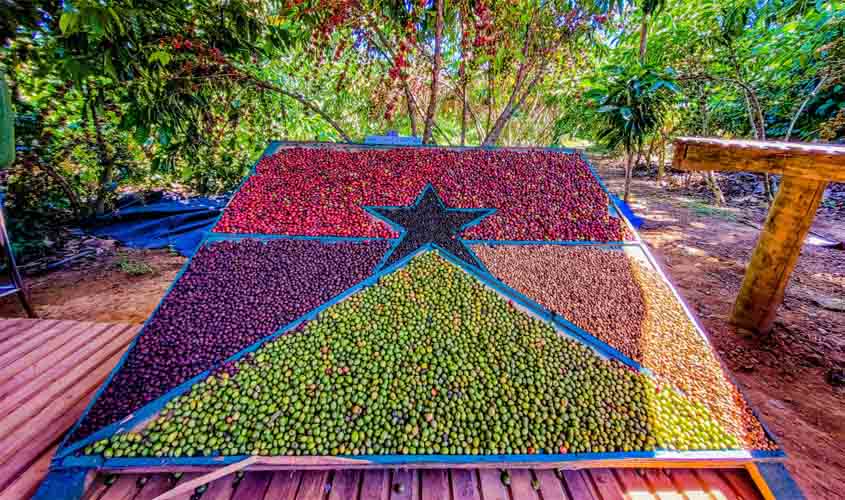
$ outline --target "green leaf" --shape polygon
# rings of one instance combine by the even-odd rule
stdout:
[[[79,18],[78,14],[74,12],[65,12],[60,16],[59,27],[63,34],[69,34],[75,32],[76,28],[78,24]]]

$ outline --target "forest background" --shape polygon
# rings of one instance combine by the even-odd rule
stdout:
[[[0,19],[0,70],[6,83],[5,102],[14,115],[15,160],[1,176],[16,250],[25,260],[48,253],[63,229],[110,210],[123,191],[156,188],[203,195],[232,191],[270,139],[355,141],[390,130],[421,137],[426,144],[488,146],[575,146],[618,157],[627,174],[646,172],[663,184],[671,139],[679,134],[841,143],[845,134],[845,1],[797,0],[429,0],[407,1],[339,0],[197,0],[189,2],[166,0],[16,0],[3,3]],[[721,204],[733,178],[710,173],[703,176],[714,204]],[[777,179],[759,176],[756,188],[769,200],[777,187]]]

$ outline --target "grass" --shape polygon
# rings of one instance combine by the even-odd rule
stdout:
[[[684,202],[684,206],[694,212],[696,215],[706,217],[718,217],[725,220],[736,221],[737,217],[735,213],[730,210],[713,206],[699,201]]]
[[[123,272],[131,276],[140,276],[154,273],[154,269],[146,263],[130,259],[125,256],[121,256],[118,261],[117,265]]]

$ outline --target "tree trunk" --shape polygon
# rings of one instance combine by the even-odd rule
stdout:
[[[93,126],[95,131],[95,135],[98,151],[98,160],[102,170],[99,178],[98,187],[95,203],[95,212],[97,216],[105,214],[105,205],[110,186],[113,180],[113,163],[107,152],[104,138],[102,132],[102,127],[96,111],[97,103],[91,101],[90,89],[88,95],[89,104]]]
[[[487,136],[482,143],[482,146],[491,146],[496,144],[500,136],[506,125],[513,115],[522,105],[527,97],[531,93],[543,74],[542,68],[538,68],[534,77],[529,83],[522,95],[517,99],[516,97],[524,80],[524,75],[520,79],[519,74],[508,102],[502,112],[497,119]]]
[[[465,75],[462,75],[462,89],[461,93],[462,101],[461,126],[460,143],[461,146],[465,146],[466,140],[467,118],[468,110],[468,104],[466,92],[467,83]]]
[[[809,95],[804,99],[792,119],[785,135],[784,141],[788,142],[790,139],[795,125],[798,119],[803,112],[806,106],[818,93],[823,86],[827,81],[827,76],[823,76],[819,82]]]
[[[443,0],[435,0],[436,14],[435,37],[434,58],[430,91],[430,96],[424,124],[423,143],[430,144],[432,139],[432,132],[434,117],[436,113],[439,81],[439,74],[442,63],[442,38],[444,26]]]
[[[307,100],[304,96],[294,92],[286,90],[276,85],[256,79],[250,78],[253,84],[259,88],[276,92],[294,99],[299,102],[305,107],[320,116],[330,124],[341,136],[347,142],[352,142],[352,140],[340,125],[330,116],[316,105]]]
[[[723,192],[720,187],[717,180],[715,173],[712,171],[703,172],[703,176],[706,183],[710,189],[714,197],[714,201],[715,205],[720,206],[724,206],[726,202]]]
[[[414,110],[414,103],[407,80],[403,76],[403,84],[407,107],[407,111],[409,119],[411,132],[412,137],[417,135],[417,129],[416,116]]]
[[[648,28],[648,24],[649,14],[644,13],[642,18],[640,30],[639,59],[640,63],[644,63],[646,55],[647,48]]]
[[[658,158],[657,181],[658,185],[662,185],[663,179],[665,175],[665,160],[666,140],[666,136],[661,133],[660,148],[658,152]]]
[[[630,188],[632,176],[633,164],[633,151],[628,150],[626,154],[625,180],[624,189],[624,194],[623,198],[626,204],[629,203],[630,193]]]

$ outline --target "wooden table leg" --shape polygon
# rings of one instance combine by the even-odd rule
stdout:
[[[782,302],[786,285],[793,270],[826,188],[827,182],[791,177],[783,177],[779,190],[771,207],[747,269],[738,298],[735,303],[731,321],[738,326],[763,333],[770,331],[778,308]]]

